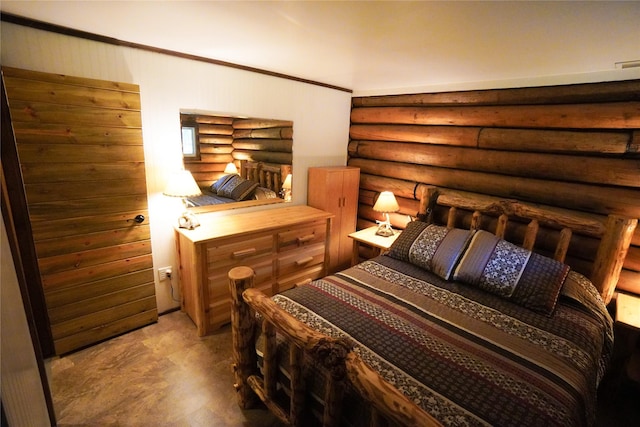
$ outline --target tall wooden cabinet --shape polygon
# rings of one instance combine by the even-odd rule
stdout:
[[[330,241],[330,259],[329,272],[332,273],[349,267],[351,263],[352,251],[352,242],[348,236],[350,233],[354,232],[356,228],[359,191],[360,168],[346,166],[338,166],[334,167],[313,167],[308,169],[308,205],[320,209],[330,212],[334,215]]]

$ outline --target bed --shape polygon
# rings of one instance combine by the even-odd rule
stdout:
[[[250,200],[265,200],[281,198],[282,185],[287,174],[291,172],[291,165],[272,164],[261,162],[255,162],[243,160],[237,173],[224,174],[211,184],[201,188],[202,195],[189,197],[187,201],[188,207],[198,207],[231,203]]]
[[[249,408],[260,398],[283,422],[292,425],[400,425],[404,426],[457,425],[594,425],[597,387],[607,368],[613,345],[612,321],[606,309],[638,220],[611,216],[604,221],[558,209],[541,207],[511,200],[447,196],[432,188],[424,192],[420,216],[431,220],[410,222],[387,253],[335,274],[269,298],[251,288],[253,272],[244,266],[230,271],[235,382],[239,406]],[[601,238],[590,280],[564,263],[573,231]],[[539,230],[548,226],[557,231],[557,245],[548,257],[532,251]],[[511,223],[525,228],[522,248],[503,239]],[[469,229],[455,228],[460,209],[473,211]],[[436,205],[449,207],[444,224],[435,224],[432,213]],[[482,224],[492,224],[493,234],[481,229]]]

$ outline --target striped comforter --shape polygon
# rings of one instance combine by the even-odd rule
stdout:
[[[552,316],[543,315],[469,286],[441,279],[422,269],[386,256],[381,256],[336,274],[275,296],[274,300],[288,312],[315,329],[335,337],[347,337],[352,340],[359,355],[386,379],[445,425],[562,426],[592,425],[595,421],[596,391],[612,349],[612,322],[596,291],[587,280],[573,273],[573,285],[564,291]]]

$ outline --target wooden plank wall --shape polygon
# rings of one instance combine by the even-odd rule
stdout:
[[[222,175],[227,163],[234,162],[240,170],[240,161],[245,160],[253,162],[261,162],[273,165],[291,165],[292,161],[293,129],[293,122],[268,119],[241,119],[224,116],[192,115],[181,114],[182,123],[193,122],[197,123],[198,132],[199,158],[184,158],[186,169],[190,170],[199,186],[204,188],[209,186]]]
[[[361,168],[360,202],[358,228],[370,226],[380,216],[371,209],[380,191],[394,190],[402,210],[392,216],[392,223],[403,229],[409,215],[414,215],[419,208],[414,196],[421,183],[439,186],[442,192],[456,194],[462,192],[516,199],[583,212],[603,222],[609,213],[640,218],[640,80],[547,87],[368,97],[354,97],[352,105],[348,165]],[[617,288],[640,292],[640,230],[637,228]],[[576,235],[572,240],[568,256],[582,273],[589,274],[597,244],[592,238]],[[461,222],[469,222],[469,213]]]
[[[139,87],[135,85],[36,72],[3,67],[3,73],[14,130],[33,235],[56,352],[62,354],[156,321],[157,313],[147,203],[145,168],[141,124]],[[146,217],[140,224],[132,220],[139,213]]]

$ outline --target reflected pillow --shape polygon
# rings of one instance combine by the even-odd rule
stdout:
[[[476,286],[486,291],[510,300],[518,304],[536,311],[549,315],[553,312],[561,289],[569,271],[569,266],[512,244],[484,230],[478,230],[472,239],[453,275],[453,279]]]
[[[419,221],[408,222],[406,229],[398,237],[390,248],[389,256],[415,265],[432,272],[446,280],[450,278],[453,271],[475,231],[444,227]]]
[[[254,197],[256,200],[273,199],[277,198],[277,194],[273,191],[267,188],[263,187],[257,187],[254,193]]]
[[[234,175],[229,179],[218,189],[217,194],[223,197],[227,197],[236,201],[242,201],[252,196],[254,191],[258,187],[258,183],[243,178],[238,175]]]
[[[210,186],[211,190],[214,194],[218,194],[218,192],[229,180],[235,176],[240,176],[236,174],[228,174],[222,176]]]

